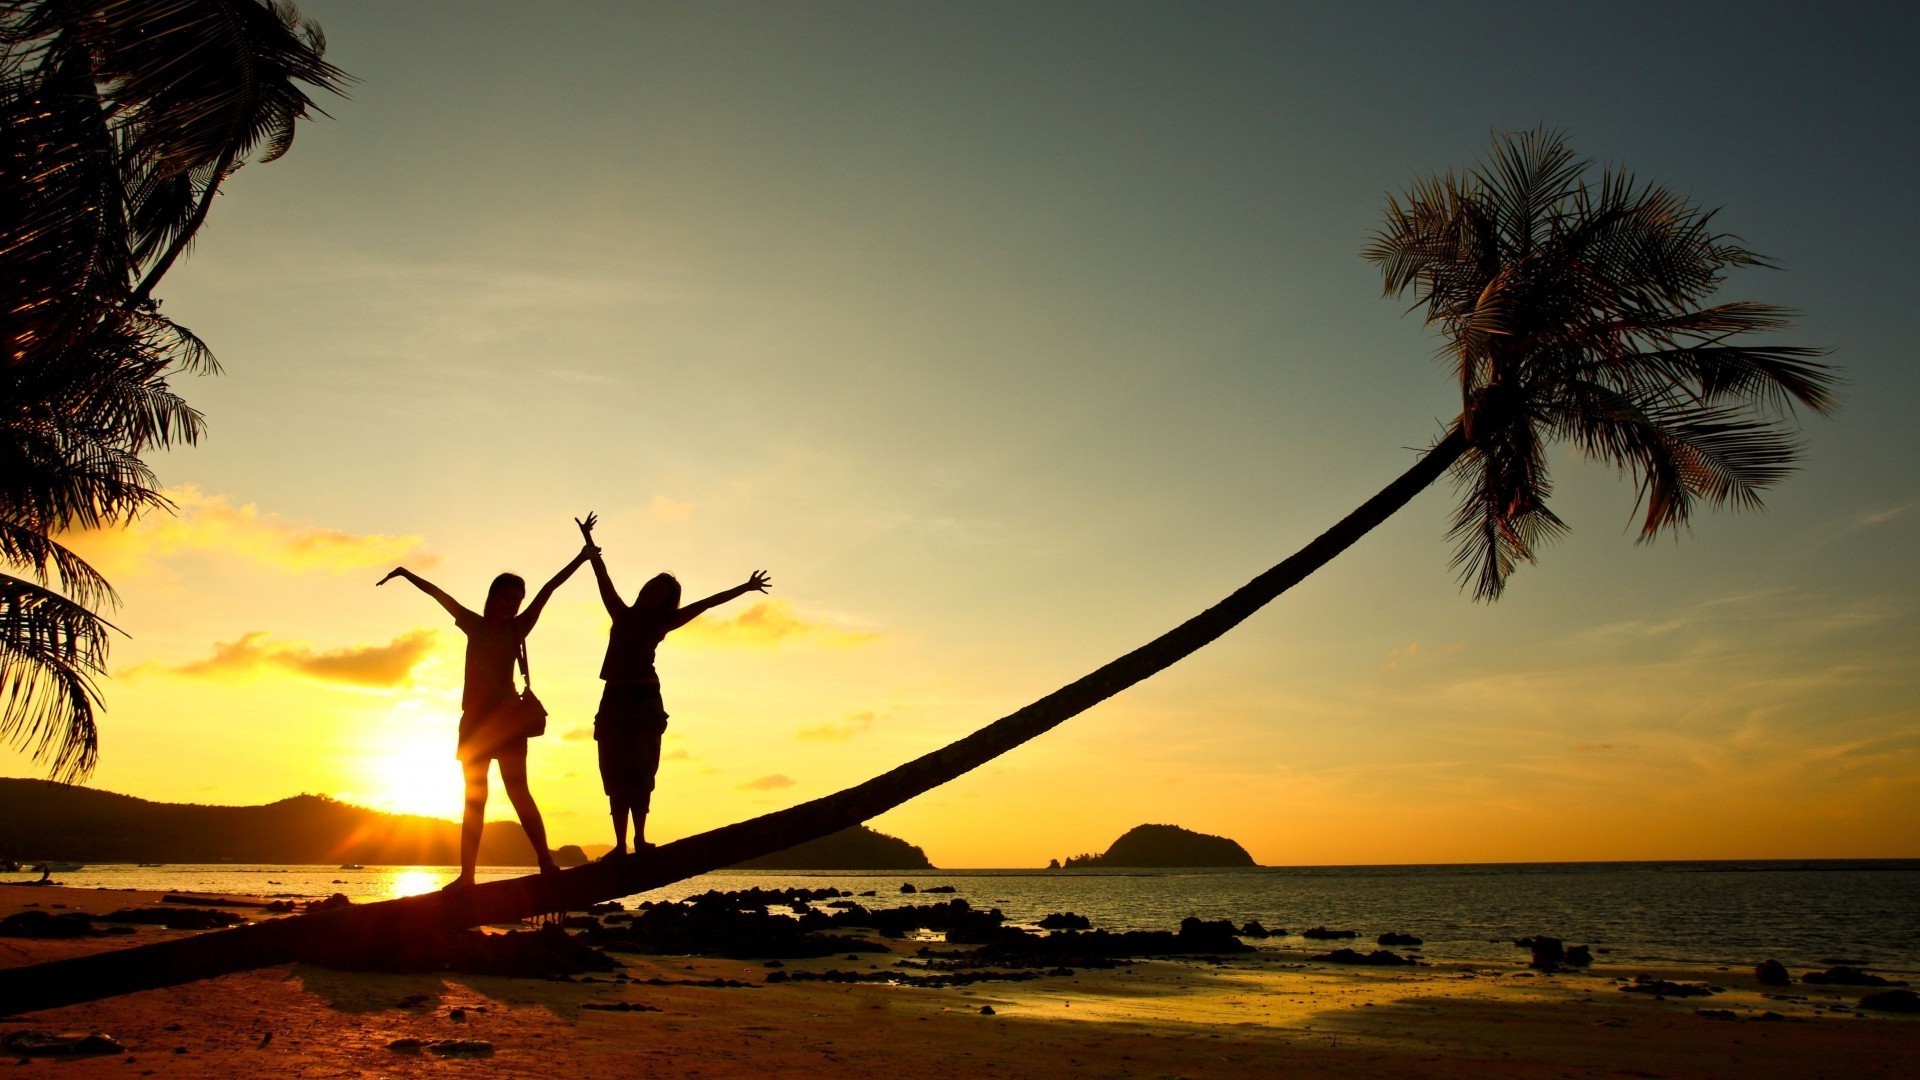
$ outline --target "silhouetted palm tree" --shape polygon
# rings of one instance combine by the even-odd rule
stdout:
[[[270,924],[16,972],[15,991],[0,991],[0,1011],[43,1007],[344,950],[367,951],[427,930],[521,918],[636,893],[786,848],[867,820],[997,757],[1200,649],[1344,550],[1451,469],[1463,494],[1455,516],[1456,564],[1478,598],[1496,598],[1514,567],[1563,526],[1549,511],[1544,447],[1557,438],[1638,478],[1648,538],[1685,523],[1695,504],[1758,506],[1757,492],[1784,476],[1797,451],[1789,422],[1794,401],[1821,412],[1831,407],[1832,373],[1809,348],[1753,346],[1734,338],[1787,325],[1791,312],[1745,301],[1709,304],[1729,268],[1765,263],[1710,227],[1711,214],[1662,189],[1610,171],[1590,184],[1589,167],[1549,133],[1496,138],[1489,161],[1468,175],[1429,178],[1388,204],[1388,222],[1364,251],[1383,271],[1387,296],[1411,294],[1439,330],[1462,394],[1462,413],[1405,473],[1299,552],[1165,635],[977,732],[862,784],[813,801],[664,845],[646,856]]]
[[[320,34],[285,5],[245,0],[0,0],[0,562],[28,576],[0,575],[0,735],[25,748],[58,779],[82,779],[98,757],[93,678],[103,671],[108,628],[97,612],[115,599],[102,577],[54,538],[64,530],[114,525],[167,503],[141,456],[149,450],[198,439],[201,420],[167,385],[171,373],[216,370],[211,354],[191,333],[159,314],[151,291],[200,229],[219,182],[256,150],[264,161],[283,154],[311,103],[294,80],[337,91],[344,76],[319,58]]]

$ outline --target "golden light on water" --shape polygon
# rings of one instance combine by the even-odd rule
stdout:
[[[394,899],[428,893],[440,889],[448,879],[448,875],[438,872],[414,869],[395,872],[389,881],[386,892],[387,898]]]

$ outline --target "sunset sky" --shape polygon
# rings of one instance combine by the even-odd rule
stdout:
[[[1716,222],[1783,267],[1740,273],[1728,293],[1805,311],[1784,342],[1829,346],[1847,381],[1834,418],[1805,417],[1806,464],[1755,513],[1703,516],[1681,540],[1637,545],[1631,482],[1562,453],[1555,509],[1575,529],[1489,606],[1462,595],[1447,567],[1450,489],[1438,488],[1219,644],[1022,749],[874,821],[946,866],[1026,866],[1104,846],[1133,824],[1162,821],[1235,838],[1264,864],[1920,855],[1920,300],[1915,9],[1909,5],[1476,5],[1471,15],[1430,5],[440,4],[303,0],[356,85],[279,160],[230,181],[194,251],[161,286],[166,310],[213,345],[226,374],[182,383],[212,436],[155,460],[180,513],[73,540],[122,591],[95,787],[173,802],[258,803],[312,791],[383,809],[459,815],[455,737],[462,637],[428,598],[380,575],[405,564],[477,608],[491,575],[511,568],[538,585],[579,547],[572,517],[598,510],[607,560],[623,593],[666,568],[697,598],[767,569],[775,585],[669,637],[660,655],[671,726],[651,834],[667,840],[840,789],[980,727],[1175,625],[1297,548],[1402,470],[1459,408],[1431,336],[1357,255],[1390,193],[1426,173],[1470,164],[1496,129],[1563,128],[1576,149],[1725,208]],[[556,843],[610,840],[590,737],[607,621],[585,571],[561,591],[530,642],[535,683],[554,715],[529,764]],[[26,758],[0,749],[0,773],[38,775]]]

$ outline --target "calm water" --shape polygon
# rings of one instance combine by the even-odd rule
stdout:
[[[1359,930],[1364,942],[1387,930],[1425,937],[1428,957],[1512,962],[1526,957],[1510,939],[1542,933],[1611,950],[1605,961],[1747,965],[1772,955],[1794,968],[1824,967],[1832,959],[1864,961],[1883,971],[1920,975],[1920,860],[1862,862],[1573,864],[1255,869],[1226,871],[1053,872],[972,870],[912,872],[713,873],[628,899],[676,900],[711,889],[802,887],[878,892],[866,905],[946,900],[947,896],[902,897],[900,884],[950,885],[975,907],[999,907],[1015,922],[1030,923],[1050,912],[1072,910],[1108,929],[1173,929],[1188,914],[1299,930],[1316,925]],[[452,878],[450,868],[223,865],[97,865],[55,876],[69,886],[309,897],[339,892],[362,902],[428,891]],[[524,870],[481,872],[481,880],[524,874]],[[1295,936],[1270,942],[1284,949],[1308,944]]]

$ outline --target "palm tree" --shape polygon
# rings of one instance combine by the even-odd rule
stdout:
[[[107,527],[168,505],[142,454],[199,437],[202,419],[168,385],[171,374],[218,370],[203,342],[159,313],[151,292],[201,227],[220,182],[257,150],[264,161],[284,153],[311,103],[294,80],[338,91],[345,77],[318,57],[324,41],[288,5],[251,0],[0,0],[0,359],[0,563],[26,575],[0,574],[0,733],[63,781],[83,779],[98,760],[96,677],[103,673],[110,628],[98,612],[116,601],[107,581],[54,538],[66,529]]]
[[[637,893],[788,847],[860,823],[985,763],[1199,650],[1347,548],[1451,469],[1462,493],[1454,518],[1455,564],[1480,600],[1497,598],[1515,567],[1564,526],[1546,507],[1550,487],[1543,449],[1556,438],[1637,477],[1647,538],[1684,525],[1696,503],[1749,507],[1790,468],[1797,446],[1788,424],[1796,402],[1823,413],[1832,407],[1833,373],[1807,348],[1751,345],[1737,337],[1786,326],[1790,311],[1741,301],[1710,303],[1729,268],[1767,264],[1709,226],[1712,215],[1663,189],[1608,170],[1590,184],[1590,167],[1553,134],[1538,132],[1497,137],[1488,161],[1466,175],[1428,178],[1388,205],[1387,222],[1363,253],[1382,268],[1387,296],[1411,295],[1444,337],[1444,354],[1461,388],[1462,413],[1407,471],[1306,547],[1174,630],[973,734],[869,781],[816,800],[665,845],[648,856],[272,923],[22,970],[0,996],[0,1015],[282,962],[373,950],[423,931],[515,919]]]

